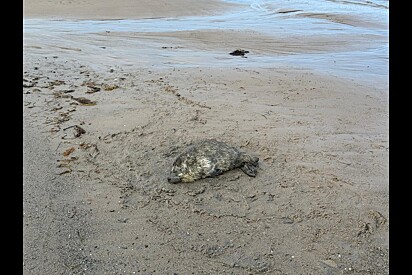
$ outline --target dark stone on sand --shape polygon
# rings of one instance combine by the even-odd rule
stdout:
[[[248,53],[249,53],[249,51],[240,49],[238,49],[230,53],[229,54],[233,56],[240,56],[245,57],[245,54]]]

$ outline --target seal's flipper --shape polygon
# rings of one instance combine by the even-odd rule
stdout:
[[[210,173],[210,177],[216,177],[222,174],[223,174],[224,171],[223,171],[219,169],[215,169]]]
[[[257,166],[251,163],[246,163],[241,167],[240,168],[241,170],[249,176],[251,177],[255,177],[257,173]]]

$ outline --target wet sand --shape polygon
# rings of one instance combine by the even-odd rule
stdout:
[[[93,34],[59,31],[26,33],[24,42],[23,103],[24,125],[24,163],[23,274],[107,274],[332,274],[387,274],[389,269],[388,122],[388,92],[385,82],[373,85],[282,63],[262,64],[268,50],[278,56],[292,52],[328,51],[353,46],[345,39],[335,44],[324,42],[316,44],[316,38],[299,44],[256,32],[210,30],[173,32],[136,32],[100,31]],[[260,167],[256,178],[250,178],[237,169],[212,179],[205,179],[189,184],[170,185],[166,180],[171,164],[178,153],[191,143],[204,138],[216,138],[259,156]],[[162,9],[162,1],[150,1],[160,7],[153,16],[177,17],[182,12]],[[246,58],[229,56],[228,52],[237,46],[253,50]],[[195,7],[200,4],[211,13],[219,2],[197,1],[192,15],[205,12]],[[153,11],[143,4],[135,15],[145,17]],[[62,16],[57,10],[66,10],[66,6],[57,5],[47,15]],[[90,2],[71,1],[72,5],[85,5]],[[35,13],[26,6],[26,14]],[[75,131],[78,126],[85,132]]]

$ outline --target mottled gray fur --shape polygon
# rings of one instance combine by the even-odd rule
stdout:
[[[239,167],[243,172],[252,177],[256,176],[259,158],[250,156],[231,146],[213,139],[209,139],[200,142],[197,144],[190,146],[182,153],[177,157],[173,164],[170,175],[167,180],[171,183],[186,182],[192,182],[196,180],[208,177],[215,177],[226,171],[231,170]]]

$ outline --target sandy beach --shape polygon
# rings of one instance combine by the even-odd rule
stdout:
[[[303,11],[291,20],[326,20],[332,24],[343,24],[342,28],[371,28],[371,32],[353,31],[332,38],[326,35],[276,34],[233,26],[223,30],[218,28],[213,17],[198,29],[169,30],[169,25],[186,16],[210,16],[225,11],[242,9],[246,5],[216,1],[87,1],[61,1],[57,2],[26,0],[24,4],[23,101],[23,274],[389,274],[389,183],[388,90],[387,79],[375,73],[373,63],[352,75],[339,70],[339,59],[347,51],[364,52],[387,39],[372,31],[384,25],[354,17]],[[231,144],[260,158],[257,177],[251,179],[239,169],[188,184],[169,184],[166,179],[174,159],[189,144],[206,138],[214,138]],[[307,66],[308,60],[319,53],[319,57],[336,55],[329,74],[323,67]],[[145,23],[163,17],[171,20],[159,21],[157,30],[145,29]],[[229,52],[239,48],[251,51],[245,57],[231,56]],[[286,19],[293,15],[293,9],[273,9]],[[354,55],[353,67],[359,68],[358,55]]]

